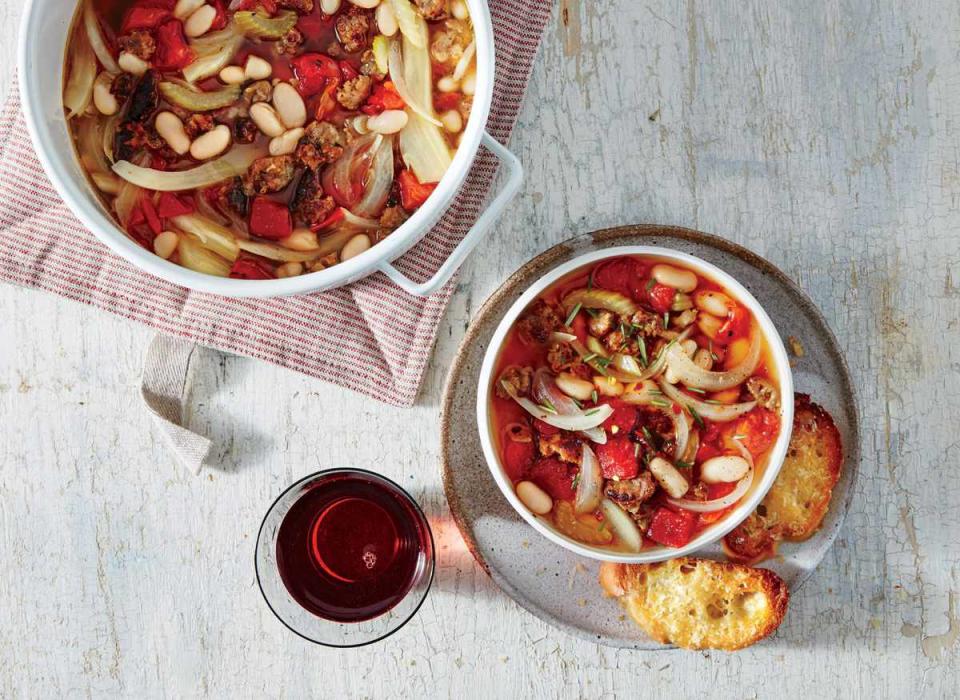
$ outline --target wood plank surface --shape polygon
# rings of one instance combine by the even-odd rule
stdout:
[[[136,385],[150,331],[49,295],[0,286],[0,660],[0,695],[7,697],[713,697],[960,697],[960,440],[957,429],[960,404],[960,164],[960,4],[938,0],[743,2],[557,0],[512,147],[527,166],[526,186],[491,238],[466,264],[416,409],[397,410],[264,363],[205,352],[196,367],[191,427],[215,439],[217,468],[198,478],[177,469],[140,404]],[[816,300],[843,345],[859,391],[865,455],[850,518],[830,556],[793,601],[777,637],[738,654],[615,651],[567,637],[522,611],[475,566],[449,519],[439,479],[438,403],[445,371],[475,308],[522,261],[572,235],[613,224],[666,222],[714,232],[751,248],[785,270]],[[416,619],[390,640],[365,650],[337,651],[315,647],[288,633],[263,604],[253,574],[253,545],[262,514],[290,481],[320,468],[349,465],[376,469],[409,487],[433,519],[440,548],[436,587]],[[22,0],[0,0],[0,91],[5,95],[14,76],[16,27]]]

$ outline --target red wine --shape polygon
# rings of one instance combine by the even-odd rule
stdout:
[[[325,619],[340,622],[358,622],[378,617],[393,608],[410,590],[432,544],[428,528],[419,510],[399,489],[360,473],[339,472],[315,484],[294,503],[280,525],[277,541],[277,562],[281,578],[292,597],[305,609]]]

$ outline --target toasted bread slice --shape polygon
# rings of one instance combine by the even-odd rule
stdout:
[[[757,510],[724,538],[725,552],[734,560],[754,563],[775,553],[778,540],[784,539],[798,541],[809,538],[819,527],[829,507],[833,489],[839,479],[843,459],[839,432],[829,414],[803,394],[796,394],[793,432],[784,464],[775,482]]]
[[[751,645],[771,634],[781,623],[786,612],[789,596],[788,588],[781,578],[769,570],[752,568],[745,565],[694,558],[678,558],[666,562],[637,565],[604,562],[600,569],[600,582],[606,594],[617,598],[635,622],[654,640],[688,649],[717,649],[731,651]]]

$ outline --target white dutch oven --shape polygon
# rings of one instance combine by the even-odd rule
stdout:
[[[745,519],[758,505],[772,486],[783,464],[792,432],[794,407],[792,372],[784,345],[773,323],[760,304],[739,282],[719,268],[699,258],[674,250],[649,246],[620,246],[585,254],[555,268],[530,287],[508,310],[491,339],[480,371],[477,398],[477,418],[481,445],[489,468],[502,493],[519,514],[538,531],[552,541],[578,554],[595,559],[628,563],[650,563],[687,555],[715,543]],[[616,552],[584,544],[570,538],[556,529],[546,520],[535,515],[520,501],[509,478],[501,465],[491,436],[489,402],[494,367],[508,331],[525,308],[545,289],[560,278],[578,269],[601,260],[620,255],[645,255],[676,262],[695,271],[700,275],[717,282],[737,300],[749,309],[770,346],[774,368],[779,379],[778,389],[782,398],[781,423],[778,438],[770,452],[762,476],[754,482],[737,507],[715,524],[709,526],[682,548],[656,546],[637,553]]]
[[[119,229],[91,190],[75,156],[62,109],[63,64],[68,31],[77,5],[76,0],[28,0],[21,27],[19,50],[19,83],[26,121],[42,165],[61,196],[80,221],[115,252],[141,268],[172,283],[200,291],[235,297],[269,297],[317,292],[345,285],[380,271],[409,293],[426,296],[436,291],[449,280],[520,188],[523,175],[518,159],[485,132],[493,93],[495,50],[490,13],[484,0],[467,0],[474,26],[477,46],[477,88],[472,113],[452,165],[430,198],[413,216],[385,240],[359,256],[323,271],[286,279],[255,281],[227,279],[201,274],[162,259],[133,242]],[[425,236],[450,205],[468,173],[481,144],[497,156],[508,172],[504,187],[478,219],[472,229],[431,279],[420,285],[405,276],[391,264]]]

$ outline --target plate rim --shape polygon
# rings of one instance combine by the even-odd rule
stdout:
[[[705,244],[737,257],[772,277],[788,291],[826,332],[829,341],[828,354],[842,371],[843,393],[849,397],[848,407],[853,444],[844,447],[844,467],[851,470],[849,485],[843,502],[839,521],[830,534],[824,551],[831,550],[844,524],[853,499],[860,470],[862,434],[858,392],[836,336],[823,314],[806,292],[777,266],[745,247],[715,234],[668,224],[629,224],[600,229],[572,236],[539,253],[522,264],[491,293],[472,315],[472,319],[478,318],[512,292],[528,273],[541,269],[548,273],[551,263],[582,245],[604,248],[627,236],[651,238],[660,235]],[[475,341],[482,327],[471,320],[444,380],[440,410],[441,477],[450,515],[475,561],[503,592],[527,612],[572,636],[608,646],[641,650],[669,650],[677,647],[662,645],[644,647],[642,636],[635,643],[615,644],[599,635],[589,634],[539,609],[533,609],[511,584],[490,567],[480,554],[471,528],[461,515],[460,496],[452,486],[449,467],[450,458],[451,414],[455,386],[466,358],[465,347]],[[802,575],[791,588],[792,594],[799,590],[821,564],[822,560]]]

